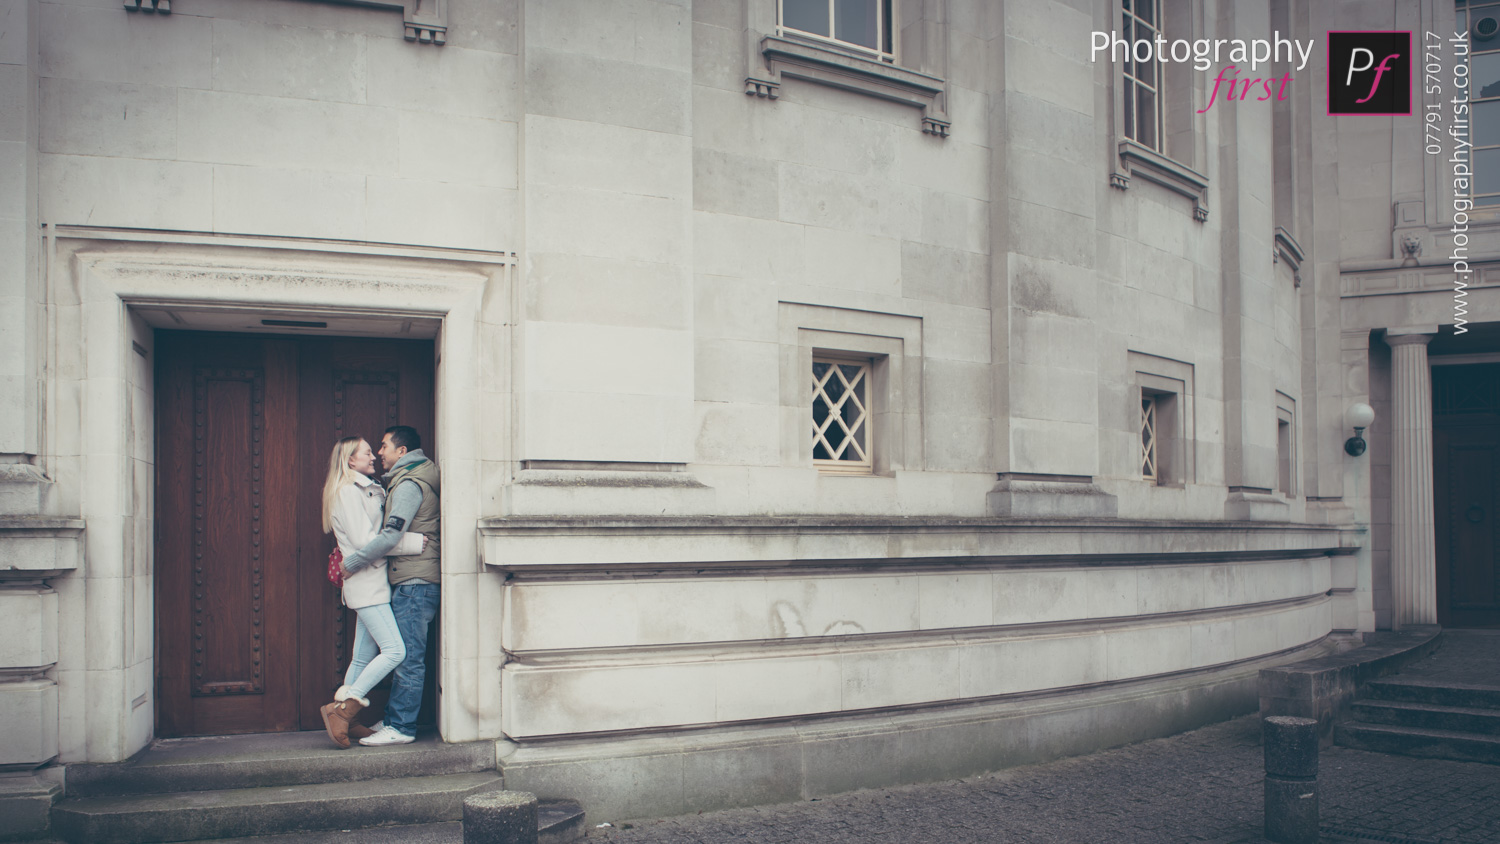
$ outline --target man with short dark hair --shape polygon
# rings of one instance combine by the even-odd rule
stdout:
[[[359,742],[370,747],[413,742],[424,689],[427,633],[440,605],[440,476],[436,465],[422,452],[420,434],[411,426],[399,425],[386,429],[377,453],[386,469],[387,496],[381,531],[370,543],[343,561],[344,570],[350,574],[389,554],[404,532],[421,533],[427,541],[419,554],[390,558],[387,568],[391,588],[391,607],[406,650],[406,658],[395,670],[382,728]]]

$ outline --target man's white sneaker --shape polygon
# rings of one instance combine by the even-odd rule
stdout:
[[[383,726],[377,732],[359,740],[360,744],[366,746],[380,746],[406,744],[414,741],[414,736],[408,736],[389,726]]]

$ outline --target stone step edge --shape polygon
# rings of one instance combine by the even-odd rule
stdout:
[[[586,832],[585,813],[580,804],[575,801],[563,799],[539,800],[538,813],[538,826],[539,844],[557,844],[583,838]]]
[[[1451,701],[1462,700],[1463,703],[1443,703],[1437,705],[1461,705],[1500,710],[1500,686],[1449,682],[1427,682],[1398,677],[1393,677],[1369,682],[1362,690],[1358,700],[1406,700],[1414,698],[1423,698],[1417,702]]]
[[[1449,741],[1468,741],[1490,746],[1500,750],[1500,736],[1492,736],[1471,732],[1430,728],[1408,727],[1396,725],[1377,724],[1355,721],[1351,721],[1341,725],[1344,729],[1370,732],[1383,735],[1404,736]]]
[[[1500,708],[1462,706],[1414,701],[1379,699],[1358,699],[1352,705],[1356,709],[1363,706],[1389,710],[1401,710],[1434,714],[1468,716],[1493,719],[1500,723]]]
[[[584,838],[583,811],[574,800],[539,800],[538,825],[538,844],[562,844]],[[421,824],[406,824],[364,828],[358,839],[386,842],[433,839],[461,844],[463,837],[461,821],[439,821]],[[350,836],[339,830],[297,832],[226,839],[199,839],[179,844],[348,844]],[[67,844],[55,839],[47,839],[33,844]]]
[[[52,833],[66,841],[105,844],[134,844],[151,841],[184,841],[295,832],[361,828],[461,820],[463,797],[501,788],[502,778],[495,773],[469,773],[369,781],[66,799],[52,808]]]
[[[1432,679],[1408,675],[1393,675],[1369,681],[1369,686],[1390,686],[1445,690],[1449,689],[1464,692],[1488,692],[1500,694],[1500,685],[1481,683],[1470,683],[1458,681]]]
[[[148,756],[126,763],[68,766],[66,797],[102,797],[338,783],[494,771],[494,753],[491,741],[425,747],[419,751],[355,748],[342,751],[315,750],[272,757],[168,760],[152,761]]]

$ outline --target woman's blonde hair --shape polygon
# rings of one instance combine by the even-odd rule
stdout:
[[[346,437],[337,441],[332,451],[322,497],[322,526],[325,533],[332,532],[331,515],[340,491],[347,485],[353,483],[357,474],[350,466],[350,460],[364,440],[360,437]]]

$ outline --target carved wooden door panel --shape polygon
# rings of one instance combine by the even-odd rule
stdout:
[[[175,736],[286,730],[296,727],[296,578],[291,564],[296,558],[296,478],[293,454],[298,436],[295,403],[296,351],[293,341],[229,335],[198,335],[162,332],[156,344],[158,368],[157,400],[156,593],[159,736]]]
[[[1434,366],[1434,481],[1438,622],[1445,627],[1500,627],[1500,511],[1500,398],[1500,365]]]
[[[159,737],[323,728],[317,710],[339,684],[352,646],[355,614],[342,608],[337,590],[325,580],[326,557],[333,540],[321,530],[321,491],[333,442],[343,435],[361,435],[377,443],[384,428],[399,421],[432,436],[433,360],[431,342],[272,337],[161,331],[157,338],[156,604]]]

